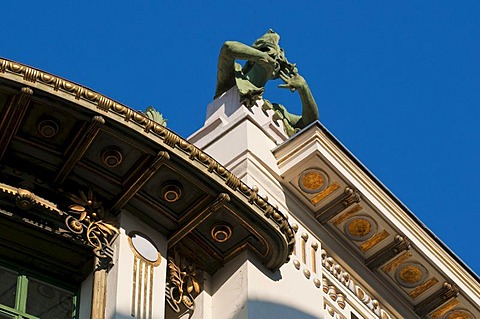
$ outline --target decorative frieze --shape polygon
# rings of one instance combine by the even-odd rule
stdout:
[[[337,311],[334,306],[332,306],[325,298],[324,301],[324,307],[325,311],[331,318],[338,319],[346,319],[346,317]]]
[[[345,298],[346,298],[344,294],[338,291],[335,285],[331,284],[326,277],[323,276],[322,279],[323,288],[323,292],[329,296],[332,301],[336,302],[341,309],[345,309],[346,303]]]
[[[328,271],[341,284],[353,293],[358,300],[367,306],[372,313],[379,317],[383,319],[387,319],[394,318],[380,305],[379,301],[371,297],[366,291],[366,290],[356,283],[348,272],[344,270],[342,266],[336,262],[333,258],[328,256],[326,251],[322,249],[321,251],[322,259],[322,264],[326,271]]]

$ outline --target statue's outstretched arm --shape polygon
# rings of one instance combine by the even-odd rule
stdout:
[[[259,50],[239,42],[233,41],[226,41],[222,47],[219,57],[217,75],[217,86],[215,96],[215,98],[222,94],[235,85],[235,78],[234,74],[235,70],[235,59],[254,62],[264,67],[266,71],[274,72],[273,71],[276,61],[265,52]]]
[[[316,103],[305,79],[297,73],[290,74],[286,74],[284,71],[280,71],[279,77],[286,83],[278,86],[284,88],[288,88],[293,91],[298,91],[301,99],[302,105],[302,115],[297,122],[291,124],[296,128],[303,128],[313,122],[317,121],[319,117],[318,107]]]

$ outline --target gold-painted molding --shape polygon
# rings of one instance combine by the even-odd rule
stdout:
[[[311,245],[311,264],[313,273],[317,273],[317,256],[316,258],[317,251],[319,247],[318,243],[317,242],[313,242]]]
[[[96,269],[93,273],[92,296],[91,312],[91,319],[106,319],[107,292],[107,269]],[[98,258],[96,258],[96,263],[98,263]]]
[[[16,202],[19,207],[23,209],[27,209],[33,205],[38,205],[58,214],[60,216],[66,215],[65,212],[57,208],[56,204],[53,203],[45,199],[40,197],[29,191],[24,189],[11,186],[6,184],[0,183],[0,192],[4,193],[16,198]]]
[[[157,246],[154,243],[150,238],[150,237],[143,233],[139,231],[130,231],[127,236],[129,245],[131,250],[135,257],[136,258],[140,259],[144,262],[148,264],[150,264],[154,267],[156,267],[160,264],[162,260],[162,256],[158,250]],[[157,257],[158,257],[156,261],[151,261],[144,258],[135,248],[132,241],[132,237],[136,235],[138,235],[145,239],[151,243],[153,247],[155,247],[157,251]]]
[[[195,162],[212,176],[220,178],[226,186],[236,192],[254,207],[260,209],[267,220],[271,221],[286,238],[288,252],[287,260],[292,253],[295,240],[294,233],[285,215],[267,201],[267,199],[257,194],[258,190],[251,188],[211,157],[193,145],[162,125],[152,120],[142,112],[136,111],[93,90],[49,73],[0,57],[0,76],[22,83],[26,83],[50,93],[65,98],[70,97],[76,100],[81,100],[94,106],[99,111],[105,113],[111,112],[120,117],[126,122],[132,122],[142,128],[145,135],[151,134],[158,138],[169,147],[174,148],[187,155],[189,159]]]
[[[432,319],[436,319],[441,317],[460,303],[458,299],[454,298],[446,303],[436,310],[431,314]]]
[[[434,276],[422,284],[418,286],[407,294],[413,299],[415,299],[429,289],[435,285],[440,281]]]
[[[352,181],[353,185],[362,193],[365,199],[379,210],[380,217],[392,223],[401,234],[410,239],[414,251],[427,251],[426,260],[429,265],[446,276],[457,285],[462,296],[467,296],[476,304],[480,304],[480,282],[473,272],[472,272],[427,229],[393,194],[364,167],[339,142],[321,123],[317,122],[298,135],[295,143],[284,143],[273,150],[281,173],[291,168],[292,158],[303,158],[301,153],[307,145],[315,148],[322,159],[326,159],[329,165],[336,167],[337,171],[341,172],[345,180]]]
[[[390,236],[390,234],[385,230],[383,230],[383,231],[375,235],[360,245],[359,248],[362,252],[365,252],[371,249],[382,241]]]
[[[327,135],[326,131],[320,123],[318,123],[310,129],[315,131],[304,144],[317,142],[321,145],[326,157],[331,158],[333,163],[348,172],[347,179],[356,181],[357,187],[364,194],[370,194],[372,200],[378,203],[383,215],[400,229],[402,229],[407,237],[412,239],[412,243],[421,251],[431,251],[431,257],[430,262],[449,275],[449,278],[458,284],[462,292],[471,297],[478,304],[480,304],[480,282],[465,268],[464,264],[460,263],[452,256],[451,252],[447,251],[426,229],[419,221],[415,219],[407,209],[399,204],[397,199],[385,190],[382,185],[375,180],[361,167],[352,159],[352,156],[339,147],[337,140]],[[276,161],[281,164],[285,159],[281,158]],[[292,150],[298,152],[301,147]]]
[[[359,204],[357,203],[345,212],[335,219],[332,222],[333,225],[337,226],[343,222],[348,219],[355,214],[363,209],[363,207]]]
[[[397,267],[404,261],[413,256],[411,252],[406,251],[382,267],[382,270],[386,273],[390,272],[392,270]]]
[[[155,266],[156,267],[161,264],[162,256],[158,250],[157,246],[154,243],[147,235],[139,231],[131,231],[128,235],[128,242],[131,250],[134,256],[133,265],[132,297],[131,304],[131,316],[140,319],[151,319],[153,311],[153,297],[154,275]],[[153,261],[148,260],[141,255],[136,249],[133,243],[132,239],[135,235],[139,235],[150,243],[157,250],[157,259]]]
[[[310,201],[313,205],[317,205],[319,203],[328,196],[340,188],[340,185],[336,182],[334,182],[322,191],[313,197]]]

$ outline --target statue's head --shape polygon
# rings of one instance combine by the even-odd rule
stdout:
[[[259,38],[253,43],[252,47],[253,47],[264,52],[266,48],[272,51],[272,54],[276,54],[280,49],[279,43],[280,37],[278,34],[271,29],[269,29],[263,36]]]
[[[284,50],[279,46],[280,36],[270,28],[263,36],[259,38],[253,43],[252,47],[256,49],[267,53],[271,57],[277,61],[274,72],[271,77],[273,79],[277,79],[279,76],[279,72],[281,69],[289,73],[291,69],[295,68],[295,65],[290,64],[285,57]]]

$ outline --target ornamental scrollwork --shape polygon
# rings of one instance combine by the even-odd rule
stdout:
[[[175,313],[179,313],[179,318],[188,313],[190,318],[192,316],[195,309],[195,303],[194,298],[199,294],[201,289],[197,277],[198,271],[195,265],[188,263],[185,258],[181,256],[175,251],[174,253],[174,257],[168,257],[168,274],[166,286],[166,300],[170,307]]]
[[[112,245],[119,233],[118,228],[114,225],[113,221],[109,221],[105,219],[105,212],[101,202],[97,201],[91,189],[86,195],[83,191],[79,191],[79,196],[70,194],[70,198],[74,203],[68,207],[68,215],[65,220],[65,224],[69,230],[73,233],[84,237],[88,245],[93,247],[93,253],[99,258],[102,263],[105,262],[107,267],[112,263],[113,253]]]

